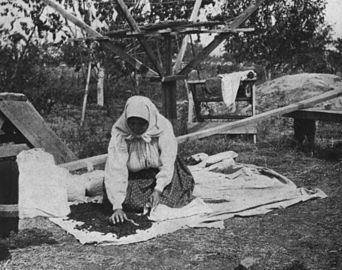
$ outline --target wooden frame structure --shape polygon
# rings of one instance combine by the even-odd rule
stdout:
[[[0,159],[11,156],[15,156],[23,150],[27,150],[34,147],[42,148],[53,155],[57,164],[78,159],[75,155],[59,137],[55,133],[51,128],[46,125],[43,118],[30,102],[28,101],[26,96],[22,94],[9,93],[5,92],[0,94]]]
[[[201,105],[211,102],[223,102],[222,91],[214,94],[207,89],[206,80],[199,80],[187,81],[189,88],[189,103],[193,101],[194,111],[195,115],[194,119],[188,119],[188,132],[194,132],[203,129],[214,127],[223,123],[221,122],[209,122],[204,120],[236,120],[254,116],[256,114],[255,103],[255,87],[256,77],[251,78],[247,78],[241,81],[236,97],[235,102],[247,102],[248,106],[250,106],[250,114],[239,114],[227,112],[213,115],[210,113],[207,115],[202,115],[201,110]],[[222,134],[249,134],[253,136],[253,142],[256,143],[256,138],[257,130],[255,125],[251,124],[251,125],[227,131]]]
[[[213,22],[199,23],[193,22],[196,20],[202,0],[195,0],[194,8],[189,21],[178,22],[159,24],[147,27],[139,27],[129,11],[128,8],[123,0],[114,0],[120,9],[126,20],[131,28],[107,33],[105,36],[96,31],[85,23],[63,9],[63,7],[52,0],[43,0],[44,3],[52,7],[64,17],[86,32],[90,39],[101,41],[104,47],[112,51],[137,70],[161,82],[163,114],[174,124],[177,119],[176,97],[177,81],[186,79],[189,73],[201,62],[216,48],[226,39],[227,34],[239,31],[251,31],[251,29],[239,29],[240,25],[251,15],[252,15],[265,0],[256,0],[243,12],[231,21],[223,22]],[[213,41],[209,44],[191,61],[185,67],[181,67],[187,43],[187,35],[183,40],[182,45],[179,51],[174,65],[172,59],[172,36],[179,34],[193,34],[196,33],[217,33]],[[144,49],[153,67],[151,67],[126,53],[126,52],[111,42],[111,38],[119,38],[117,37],[137,38]],[[166,60],[163,67],[146,42],[147,36],[158,36],[163,38],[167,47],[167,51]],[[216,30],[206,29],[209,27],[216,27]]]

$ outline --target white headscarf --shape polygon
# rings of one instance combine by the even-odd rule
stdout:
[[[149,98],[142,96],[132,96],[127,100],[124,111],[120,117],[115,124],[114,127],[122,133],[126,140],[130,140],[136,138],[142,138],[146,143],[150,143],[153,137],[158,137],[161,135],[162,131],[158,125],[160,117],[161,115],[156,107]],[[143,134],[139,135],[134,134],[130,129],[127,123],[127,119],[130,117],[138,117],[143,119],[148,122],[148,128]]]

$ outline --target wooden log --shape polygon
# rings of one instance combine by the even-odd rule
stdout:
[[[111,51],[112,51],[128,63],[135,69],[140,71],[144,73],[151,72],[157,76],[159,74],[141,62],[128,54],[123,50],[115,45],[111,42],[103,39],[102,43],[104,47]],[[73,15],[69,13],[59,4],[54,1],[50,0],[41,0],[46,4],[53,8],[58,12],[65,18],[86,32],[88,35],[96,37],[103,38],[103,35],[102,35],[93,29],[88,25]]]
[[[216,134],[222,132],[235,128],[248,125],[253,123],[254,124],[259,121],[267,119],[271,117],[283,115],[294,111],[311,107],[314,105],[327,100],[342,96],[342,90],[332,90],[318,96],[293,104],[266,112],[247,118],[233,122],[229,123],[213,128],[177,137],[178,143],[183,143],[187,141],[208,137]]]

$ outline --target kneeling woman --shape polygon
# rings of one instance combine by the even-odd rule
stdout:
[[[111,138],[108,149],[108,156],[105,169],[105,188],[108,200],[112,204],[114,212],[110,219],[114,223],[122,222],[127,218],[125,212],[141,212],[149,202],[154,209],[160,202],[170,207],[182,207],[191,201],[194,187],[194,180],[189,170],[180,160],[177,156],[177,143],[171,123],[163,116],[159,113],[156,107],[148,98],[141,96],[134,96],[128,99],[123,113],[113,126],[112,131]]]

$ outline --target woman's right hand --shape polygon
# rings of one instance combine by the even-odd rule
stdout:
[[[127,218],[126,213],[121,209],[115,209],[111,217],[109,218],[112,223],[115,224],[123,222],[128,219]]]

